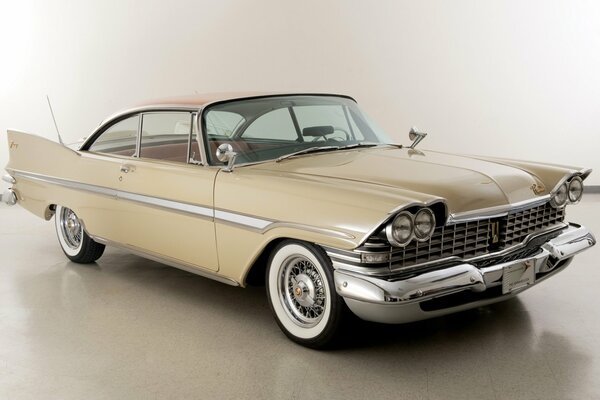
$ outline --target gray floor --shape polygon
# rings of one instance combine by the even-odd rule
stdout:
[[[66,261],[56,241],[52,224],[40,220],[18,207],[0,206],[0,399],[111,399],[188,398],[364,399],[600,399],[600,315],[598,298],[600,283],[600,245],[578,257],[566,271],[508,302],[433,320],[401,326],[356,323],[339,351],[319,352],[300,347],[287,340],[273,321],[262,288],[241,289],[230,287],[109,248],[97,265],[81,266]],[[582,222],[600,235],[600,195],[590,195],[579,205],[568,208],[569,220]]]

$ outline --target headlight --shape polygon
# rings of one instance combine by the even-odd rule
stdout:
[[[425,241],[430,239],[433,232],[435,228],[435,217],[433,213],[430,209],[426,208],[421,208],[416,214],[414,218],[414,233],[417,240],[421,241]]]
[[[568,197],[570,202],[574,203],[578,202],[581,198],[583,193],[583,184],[581,178],[577,177],[574,177],[570,182],[568,188]]]
[[[566,204],[568,196],[567,192],[568,192],[567,184],[565,183],[560,186],[553,196],[551,200],[552,205],[556,208],[560,208],[562,207]]]
[[[413,233],[413,225],[414,227],[413,216],[409,213],[405,211],[398,214],[391,223],[387,225],[386,230],[386,235],[389,242],[394,245],[403,247],[407,245],[410,241],[412,237]]]

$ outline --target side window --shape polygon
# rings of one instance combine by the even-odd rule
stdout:
[[[121,121],[111,126],[96,139],[89,148],[89,151],[128,156],[133,156],[136,150],[137,134],[139,123],[139,116],[137,115]]]
[[[291,141],[296,141],[298,137],[294,126],[293,121],[287,108],[281,108],[267,113],[258,118],[243,132],[242,137],[247,138],[269,139]]]
[[[242,116],[234,112],[222,111],[209,111],[205,117],[206,131],[209,136],[222,136],[230,137],[235,131],[245,120]]]
[[[142,131],[139,157],[161,160],[181,162],[185,163],[188,159],[188,144],[192,123],[191,113],[186,112],[163,112],[158,113],[148,113],[142,115]]]

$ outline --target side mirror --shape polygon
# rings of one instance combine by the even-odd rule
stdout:
[[[224,169],[225,172],[232,172],[234,163],[237,156],[237,153],[233,151],[233,147],[228,143],[223,143],[218,146],[216,153],[216,158],[220,161],[228,164]]]
[[[414,149],[427,135],[428,134],[424,132],[420,132],[417,128],[413,126],[410,131],[409,134],[409,139],[413,142],[409,148]]]

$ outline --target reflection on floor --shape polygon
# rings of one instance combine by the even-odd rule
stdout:
[[[80,266],[66,261],[57,244],[52,224],[37,219],[18,207],[1,207],[0,217],[0,399],[106,399],[167,398],[386,399],[596,399],[600,396],[600,313],[595,299],[600,285],[600,245],[582,255],[564,272],[510,301],[446,317],[407,325],[389,326],[357,321],[347,332],[347,338],[337,351],[319,352],[300,347],[285,339],[270,314],[262,288],[233,288],[110,248],[95,266]],[[568,219],[583,223],[600,236],[600,195],[590,195],[579,205],[568,208]]]

